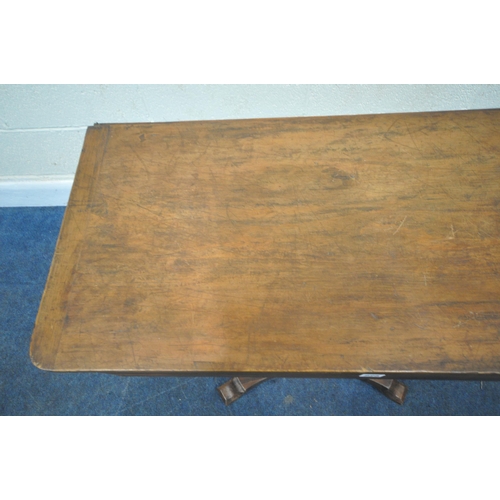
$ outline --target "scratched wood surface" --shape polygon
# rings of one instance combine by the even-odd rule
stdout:
[[[353,375],[379,373],[415,376],[500,376],[500,110],[480,111],[232,121],[97,125],[89,128],[32,338],[31,357],[36,366],[47,370],[161,373],[240,373]]]

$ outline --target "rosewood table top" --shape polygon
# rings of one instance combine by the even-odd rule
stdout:
[[[500,371],[500,110],[141,124],[101,124],[89,127],[32,337],[31,361],[41,369],[66,372],[85,371],[149,374],[229,374],[363,376],[378,374],[401,377],[498,378]]]

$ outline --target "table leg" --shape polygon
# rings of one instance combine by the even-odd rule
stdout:
[[[397,403],[401,405],[403,404],[408,389],[406,385],[399,381],[394,379],[387,379],[384,378],[380,379],[361,379],[374,387],[378,390],[388,398]]]
[[[262,378],[252,377],[234,377],[217,388],[217,389],[226,406],[228,406],[237,400],[242,396],[250,389],[268,379],[267,377]],[[401,405],[404,403],[408,388],[405,384],[394,379],[361,379],[368,383],[378,390],[388,398]]]
[[[226,406],[230,405],[244,394],[251,388],[268,379],[267,377],[263,378],[249,377],[233,377],[232,379],[218,387],[217,388]]]

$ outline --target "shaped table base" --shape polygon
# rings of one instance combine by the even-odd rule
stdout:
[[[252,388],[268,379],[269,378],[243,377],[236,376],[231,379],[217,388],[226,406],[230,405],[237,400]],[[361,379],[374,387],[389,399],[401,405],[403,404],[407,393],[407,386],[395,379]]]

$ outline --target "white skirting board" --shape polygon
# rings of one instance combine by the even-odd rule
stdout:
[[[71,179],[43,180],[0,180],[0,207],[26,207],[49,206],[66,206],[68,201],[73,181],[72,177]]]

